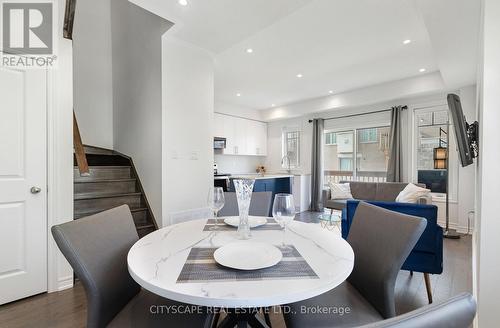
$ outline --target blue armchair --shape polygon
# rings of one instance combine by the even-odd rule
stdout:
[[[391,202],[368,201],[368,203],[390,210],[427,219],[427,225],[421,237],[403,265],[401,269],[411,271],[422,272],[424,275],[429,303],[432,303],[432,297],[429,274],[440,274],[443,270],[443,230],[437,223],[437,207],[433,205]],[[342,237],[346,240],[357,207],[360,202],[355,200],[349,200],[343,212],[342,219]]]

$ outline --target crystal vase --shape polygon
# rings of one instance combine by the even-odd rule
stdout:
[[[237,199],[239,212],[239,222],[238,231],[239,239],[248,239],[251,237],[250,228],[248,220],[249,208],[251,200],[253,188],[255,180],[251,179],[237,179],[239,180],[234,180],[234,184],[236,192]]]

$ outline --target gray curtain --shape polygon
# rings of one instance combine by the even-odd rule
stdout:
[[[387,182],[402,182],[403,178],[402,173],[403,166],[402,151],[402,128],[401,126],[402,122],[401,118],[403,109],[402,106],[397,106],[392,108],[391,115],[391,126],[389,138],[390,155],[388,164],[387,177]]]
[[[323,211],[323,201],[322,197],[323,185],[323,149],[324,127],[324,119],[313,119],[312,152],[311,181],[311,211]]]

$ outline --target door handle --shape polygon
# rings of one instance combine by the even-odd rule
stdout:
[[[41,188],[34,186],[32,188],[31,186],[30,192],[33,194],[37,194],[41,192]]]

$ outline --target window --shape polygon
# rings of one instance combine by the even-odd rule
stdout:
[[[359,134],[358,135],[360,144],[361,143],[376,143],[378,140],[378,129],[376,128],[368,128],[370,129],[365,129],[359,130]]]
[[[390,128],[386,126],[374,127],[333,132],[329,131],[325,133],[324,161],[325,179],[326,182],[335,182],[349,180],[372,182],[381,182],[385,181],[389,156],[389,134]]]
[[[283,139],[282,156],[283,157],[282,164],[282,168],[300,168],[300,131],[293,130],[295,131],[284,131],[282,139]]]
[[[338,160],[340,160],[339,164],[341,172],[342,171],[352,171],[353,167],[352,162],[352,158],[341,158]]]
[[[433,192],[440,193],[446,193],[447,189],[447,173],[446,169],[436,169],[434,163],[434,149],[439,147],[448,148],[448,135],[449,131],[448,122],[448,111],[438,111],[430,111],[416,112],[415,118],[416,120],[416,134],[417,138],[416,147],[416,166],[417,172],[416,174],[417,182],[426,184],[429,189]]]
[[[325,144],[328,145],[336,145],[337,143],[337,134],[334,132],[329,132],[325,133]]]

